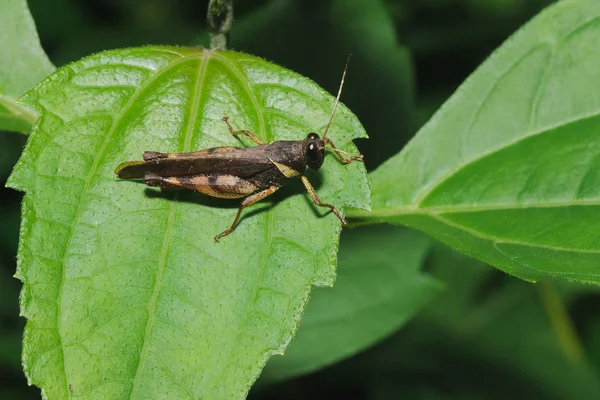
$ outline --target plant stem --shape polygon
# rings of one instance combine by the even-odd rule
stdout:
[[[210,36],[210,45],[211,49],[226,49],[229,35],[232,27],[233,19],[233,0],[210,0],[208,7],[207,20],[208,25],[211,31]]]
[[[553,282],[544,279],[535,285],[538,290],[538,293],[558,339],[561,345],[563,352],[568,359],[575,362],[581,362],[583,357],[582,347],[567,310],[560,297]]]

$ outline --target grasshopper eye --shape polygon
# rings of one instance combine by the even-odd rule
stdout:
[[[307,155],[308,155],[309,162],[314,163],[318,162],[318,161],[320,157],[319,152],[317,147],[314,143],[310,143],[312,144],[309,144],[308,149]]]
[[[318,146],[318,142],[308,142],[305,152],[306,160],[308,166],[313,169],[318,170],[322,166],[323,162],[323,149]]]

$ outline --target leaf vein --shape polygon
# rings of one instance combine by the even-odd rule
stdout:
[[[262,111],[262,107],[258,101],[252,87],[248,81],[246,77],[230,60],[223,56],[216,54],[216,58],[230,71],[234,74],[243,85],[255,109],[257,117],[259,121],[259,125],[262,138],[269,144],[273,139],[272,135],[267,132],[266,130],[263,112]]]
[[[83,343],[89,339],[102,329],[101,328],[108,324],[114,320],[132,311],[139,309],[144,308],[144,306],[134,306],[136,307],[131,307],[124,310],[111,316],[100,324],[95,327],[87,336],[77,341],[63,345],[64,348],[75,346]]]

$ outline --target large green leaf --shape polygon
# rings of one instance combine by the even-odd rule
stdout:
[[[0,6],[0,59],[0,108],[0,130],[29,131],[37,116],[35,112],[17,104],[16,100],[35,84],[53,71],[54,67],[47,57],[40,45],[33,21],[25,0],[10,0],[2,2]]]
[[[525,279],[535,280],[545,276],[555,276],[591,282],[600,282],[600,230],[596,222],[600,216],[600,68],[600,55],[595,44],[600,41],[600,2],[589,0],[561,2],[543,12],[508,41],[478,69],[400,154],[389,160],[372,174],[374,209],[372,214],[357,212],[352,216],[407,225],[421,229],[462,251]]]
[[[49,398],[80,396],[88,398],[242,398],[270,355],[281,353],[291,338],[308,297],[310,286],[333,284],[340,223],[334,215],[315,208],[303,190],[282,190],[273,206],[257,205],[247,212],[235,232],[217,244],[211,238],[232,222],[239,202],[218,201],[187,192],[164,194],[129,181],[117,181],[112,170],[122,161],[139,158],[144,150],[178,152],[223,145],[240,145],[221,120],[222,115],[230,116],[235,126],[251,130],[264,140],[303,139],[309,131],[323,131],[335,100],[308,79],[247,54],[182,48],[148,47],[100,53],[63,68],[28,93],[23,101],[42,112],[22,157],[8,183],[25,192],[17,277],[23,280],[22,312],[28,319],[24,341],[24,365],[30,381],[41,387]],[[335,205],[368,208],[370,194],[363,164],[342,165],[334,156],[328,156],[320,173],[310,175],[322,199]],[[366,136],[358,120],[346,107],[340,107],[330,131],[331,139],[347,151],[356,152],[351,138]]]
[[[338,274],[334,289],[314,289],[301,322],[298,333],[282,357],[278,356],[271,359],[261,376],[267,381],[278,380],[316,370],[357,353],[381,340],[401,327],[438,293],[442,286],[435,280],[419,272],[430,243],[424,235],[411,230],[401,230],[395,227],[376,226],[350,230],[342,235]]]

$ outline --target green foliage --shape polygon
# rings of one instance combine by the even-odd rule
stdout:
[[[142,150],[187,151],[222,145],[253,145],[245,138],[232,138],[220,117],[228,114],[236,127],[252,130],[265,140],[298,139],[325,126],[334,99],[306,78],[247,54],[169,47],[149,47],[103,52],[62,68],[24,96],[23,106],[15,100],[54,69],[41,49],[25,1],[15,0],[2,5],[0,32],[6,46],[0,48],[0,66],[0,129],[27,131],[41,114],[9,185],[25,191],[17,276],[24,282],[20,310],[27,319],[23,356],[26,375],[49,398],[242,398],[271,355],[275,355],[262,373],[257,398],[333,398],[327,387],[343,387],[341,397],[440,399],[451,398],[594,399],[600,397],[597,288],[558,285],[580,331],[574,330],[556,292],[542,291],[428,240],[423,234],[404,228],[375,225],[344,231],[340,242],[339,267],[335,288],[315,288],[300,321],[312,285],[333,284],[340,224],[334,216],[314,207],[297,181],[246,212],[237,230],[217,245],[211,238],[230,224],[238,204],[187,192],[160,192],[132,182],[117,182],[112,169],[122,161],[141,158]],[[357,152],[351,140],[366,136],[362,123],[372,139],[358,143],[370,169],[393,157],[372,174],[375,212],[349,211],[355,223],[385,222],[416,227],[462,251],[529,281],[551,276],[598,283],[597,209],[597,54],[599,6],[593,0],[564,1],[539,15],[485,62],[399,155],[395,155],[414,131],[416,121],[425,120],[463,77],[511,32],[549,0],[479,2],[474,0],[413,2],[405,0],[238,1],[229,47],[273,60],[307,76],[334,93],[347,55],[353,53],[342,99],[361,119],[342,106],[334,122],[330,137],[349,152]],[[189,1],[78,2],[30,0],[51,58],[59,64],[105,49],[155,43],[195,43],[209,37],[201,31],[207,5]],[[0,372],[10,374],[0,385],[0,397],[24,398],[23,392],[3,383],[22,375],[17,362],[22,323],[16,322],[17,281],[13,279],[18,195],[4,188],[0,212]],[[369,188],[362,164],[343,165],[329,156],[321,173],[308,175],[323,199],[340,207],[368,208]],[[14,163],[25,135],[0,135],[0,180]],[[417,69],[419,110],[415,110],[413,64]],[[309,373],[313,375],[286,384],[280,382]],[[437,295],[437,302],[421,311]]]
[[[562,399],[597,399],[600,395],[600,383],[597,372],[585,359],[574,359],[565,353],[555,334],[549,318],[545,314],[535,285],[514,279],[491,269],[483,263],[465,256],[437,243],[428,256],[427,271],[447,284],[447,289],[391,341],[360,358],[356,363],[365,366],[365,372],[376,378],[374,391],[385,391],[385,399],[408,398],[427,398],[424,393],[434,393],[443,398],[465,398],[499,400],[510,398]],[[560,285],[568,305],[582,289],[579,284],[569,287]]]
[[[42,113],[21,158],[9,180],[10,186],[25,191],[18,277],[23,280],[22,312],[28,319],[24,342],[24,366],[29,379],[51,398],[67,397],[69,384],[74,395],[103,398],[138,398],[175,397],[240,398],[245,394],[270,355],[281,353],[294,331],[312,285],[332,285],[340,224],[335,216],[316,209],[304,193],[285,192],[274,205],[262,204],[247,213],[234,233],[216,245],[211,238],[231,223],[238,205],[208,200],[188,193],[164,195],[134,183],[116,180],[113,170],[121,161],[139,157],[144,150],[179,152],[224,145],[240,145],[220,119],[224,114],[232,117],[235,125],[251,130],[265,141],[303,138],[306,132],[323,130],[335,100],[308,79],[247,54],[160,47],[147,47],[101,53],[62,68],[26,95],[22,101]],[[345,166],[329,155],[319,176],[314,176],[321,197],[339,206],[369,207],[369,191],[364,168],[360,162]],[[350,140],[366,135],[357,119],[344,107],[339,108],[329,136],[346,151],[356,151]]]
[[[340,247],[339,264],[334,290],[327,288],[317,288],[312,293],[297,334],[283,357],[272,358],[261,375],[261,380],[269,382],[313,371],[356,353],[390,335],[440,293],[442,285],[419,271],[431,242],[423,235],[415,231],[401,230],[395,227],[365,227],[343,233]]]
[[[599,59],[594,46],[600,36],[596,21],[600,13],[600,2],[588,1],[564,1],[542,13],[522,29],[489,58],[441,109],[401,153],[384,164],[371,175],[374,194],[373,214],[359,212],[351,215],[416,227],[466,253],[483,260],[523,279],[536,280],[546,276],[555,276],[589,282],[600,282],[598,237],[600,233],[594,221],[598,211],[600,166],[597,155],[597,134],[599,105],[596,96],[600,73],[597,67]]]
[[[520,371],[519,376],[532,394],[538,391],[546,397],[558,399],[573,398],[596,398],[600,396],[600,387],[594,371],[581,359],[565,353],[555,334],[549,318],[543,311],[543,306],[537,292],[543,282],[533,285],[510,279],[498,274],[490,274],[485,265],[438,245],[431,256],[431,272],[446,282],[453,290],[439,297],[423,314],[422,323],[426,324],[433,337],[436,331],[450,332],[458,350],[473,354],[479,354],[495,368],[508,371]],[[489,288],[484,292],[478,292],[482,286]]]
[[[13,0],[8,2],[3,2],[0,14],[0,40],[2,44],[0,48],[0,97],[0,130],[7,130],[28,132],[38,115],[16,103],[16,100],[35,84],[55,69],[40,46],[35,27],[25,0]]]

